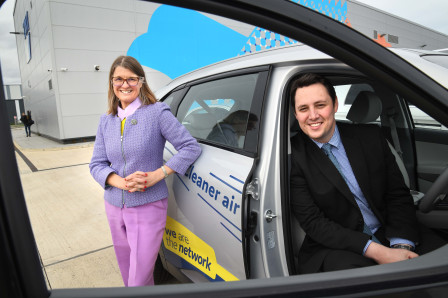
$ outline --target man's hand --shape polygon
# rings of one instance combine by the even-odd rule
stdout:
[[[378,243],[372,242],[367,249],[365,253],[365,256],[374,260],[379,264],[384,264],[397,262],[414,258],[419,256],[419,255],[411,251],[404,249],[399,249],[389,248]]]

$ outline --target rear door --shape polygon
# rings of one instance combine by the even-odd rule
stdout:
[[[267,66],[208,78],[185,85],[185,95],[181,101],[172,105],[178,119],[200,143],[202,153],[198,160],[193,164],[184,176],[177,174],[167,181],[170,192],[167,224],[163,242],[163,255],[169,264],[168,268],[181,273],[193,282],[210,281],[230,281],[246,279],[247,275],[244,256],[246,207],[245,186],[249,180],[258,153],[257,147],[259,134],[260,116],[268,73]],[[167,143],[164,154],[165,162],[176,153],[172,145]]]

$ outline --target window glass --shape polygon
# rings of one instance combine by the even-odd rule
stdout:
[[[171,94],[162,101],[172,108],[172,106],[171,105],[175,96],[172,94]]]
[[[413,105],[409,105],[409,109],[412,116],[415,127],[426,128],[440,130],[447,130],[447,128],[427,114],[415,106]]]
[[[236,148],[243,148],[246,132],[254,127],[255,124],[258,120],[256,116],[250,113],[250,109],[254,95],[258,74],[250,74],[236,77],[222,79],[205,83],[191,87],[189,91],[180,105],[177,117],[182,124],[186,127],[193,136],[200,139],[222,144]]]
[[[355,99],[361,91],[367,91],[374,92],[373,88],[369,84],[361,83],[357,83],[355,84],[351,84],[335,85],[336,95],[338,99],[338,110],[335,116],[337,120],[347,120],[346,117]]]

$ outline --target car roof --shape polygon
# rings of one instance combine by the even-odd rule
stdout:
[[[277,64],[281,63],[283,65],[293,62],[309,60],[326,60],[336,62],[337,60],[313,48],[303,44],[295,44],[293,45],[285,46],[244,55],[245,56],[239,56],[218,62],[198,69],[176,78],[156,92],[157,97],[168,92],[178,86],[195,80],[226,72],[260,66]]]
[[[309,46],[300,43],[292,45],[285,46],[239,56],[221,61],[195,70],[174,79],[165,86],[156,91],[156,96],[159,98],[163,96],[168,92],[181,85],[193,81],[218,74],[236,70],[260,66],[280,64],[285,65],[293,62],[311,60],[324,60],[337,62],[336,59]],[[424,55],[433,55],[446,56],[448,59],[448,54],[435,51],[399,48],[388,48],[393,52],[411,64],[425,73],[446,88],[448,88],[448,82],[447,69],[422,58]]]
[[[438,51],[434,51],[417,49],[391,48],[390,50],[399,56],[430,77],[444,87],[448,89],[448,70],[447,68],[430,61],[429,61],[423,57],[427,56],[437,56],[448,59],[448,54],[443,53]]]

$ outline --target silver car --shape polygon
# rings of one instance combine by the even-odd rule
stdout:
[[[421,201],[448,163],[448,133],[440,123],[409,104],[405,95],[393,90],[373,77],[367,76],[334,58],[305,45],[295,45],[231,59],[203,68],[178,78],[157,92],[157,97],[169,104],[178,119],[201,144],[202,154],[185,176],[176,175],[169,180],[170,190],[168,218],[161,257],[166,269],[180,280],[197,282],[212,281],[226,281],[294,275],[296,271],[296,258],[304,233],[290,211],[289,200],[289,173],[290,139],[297,131],[298,125],[290,109],[288,95],[291,82],[301,73],[314,72],[327,76],[334,84],[341,107],[337,116],[337,121],[375,123],[382,127],[417,205],[421,205]],[[419,68],[446,87],[448,86],[448,55],[438,52],[394,49],[394,52]],[[429,213],[418,212],[419,219],[432,228],[442,231],[448,229],[447,202],[434,203],[427,195],[424,200],[425,212],[436,209]],[[376,103],[363,103],[359,96],[362,90],[375,94]],[[176,152],[168,143],[164,155],[166,161]],[[413,119],[419,115],[417,124]]]

